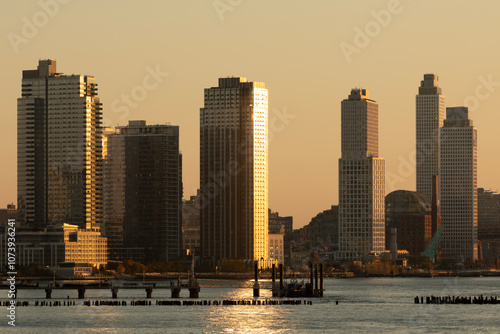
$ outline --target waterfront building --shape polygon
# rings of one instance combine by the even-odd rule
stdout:
[[[500,238],[500,194],[494,191],[482,188],[478,188],[478,238],[482,241],[490,239]]]
[[[483,188],[478,188],[478,239],[481,243],[482,257],[484,259],[500,258],[500,193],[491,190],[487,190]]]
[[[64,246],[65,250],[64,257],[64,262],[87,263],[98,268],[102,266],[105,267],[107,264],[108,255],[107,238],[101,236],[100,231],[94,230],[86,230],[80,229],[75,225],[63,224],[64,236]]]
[[[268,256],[268,91],[263,82],[249,82],[243,77],[219,78],[219,86],[204,89],[204,107],[200,109],[200,215],[201,249],[203,259],[213,269],[221,259],[236,259],[245,261],[266,260]]]
[[[290,234],[293,230],[293,216],[280,216],[278,212],[272,212],[270,208],[268,211],[268,229],[271,234],[277,233],[281,233]]]
[[[182,204],[182,219],[183,241],[183,249],[185,255],[192,255],[199,256],[200,250],[200,199],[199,190],[197,190],[197,196],[191,196],[189,200],[184,200]]]
[[[83,229],[99,229],[102,218],[101,121],[102,117],[101,106],[94,77],[85,75],[66,75],[56,72],[56,60],[40,60],[37,70],[24,70],[22,76],[22,97],[17,100],[18,124],[18,219],[22,226],[40,229],[65,223],[76,225]]]
[[[442,245],[443,258],[457,260],[478,260],[478,244],[477,225],[478,221],[477,194],[477,131],[468,115],[468,107],[453,107],[446,109],[447,116],[441,129],[440,137],[441,143],[441,152],[440,156],[441,166],[440,188],[441,192],[441,211],[444,230]]]
[[[269,241],[269,254],[268,256],[269,260],[273,260],[277,261],[278,264],[284,264],[284,253],[285,251],[284,246],[285,248],[284,239],[284,234],[280,233],[269,233],[268,239]]]
[[[384,208],[385,188],[385,161],[378,156],[378,102],[369,99],[368,89],[352,89],[348,98],[341,102],[341,148],[342,155],[339,161],[339,250],[336,255],[337,260],[362,260],[367,254],[379,254],[385,251],[385,212]]]
[[[44,268],[48,266],[55,267],[64,262],[70,262],[87,263],[98,268],[107,264],[107,240],[98,230],[80,229],[78,225],[64,224],[59,224],[36,230],[29,227],[16,226],[16,266],[27,266],[33,263],[39,267]],[[3,268],[7,263],[7,249],[8,239],[7,226],[0,234],[0,267]]]
[[[16,207],[12,202],[11,204],[7,204],[7,205],[6,209],[0,209],[0,229],[7,225],[9,219],[14,219],[14,221],[17,217],[17,211]]]
[[[410,255],[418,255],[425,250],[432,236],[432,207],[430,198],[423,194],[414,191],[398,190],[388,194],[385,199],[385,216],[386,220],[385,241],[385,245],[386,249],[391,249],[391,237],[393,229],[396,229],[397,250],[407,250]]]
[[[416,176],[417,192],[424,194],[430,198],[432,195],[432,175],[439,175],[440,163],[440,150],[439,129],[443,126],[443,122],[445,115],[445,98],[442,94],[442,90],[439,86],[439,77],[434,74],[425,74],[420,86],[418,94],[416,98]]]
[[[130,121],[128,126],[118,127],[118,133],[109,135],[104,171],[105,196],[104,235],[109,238],[110,258],[116,260],[125,260],[130,259],[143,263],[155,261],[164,262],[178,260],[182,255],[182,157],[179,150],[179,127],[170,125],[146,125],[146,121]]]
[[[291,249],[291,242],[293,230],[293,216],[280,216],[278,212],[272,212],[270,208],[268,211],[268,228],[269,234],[284,234],[284,259],[282,263],[285,265],[290,265]]]

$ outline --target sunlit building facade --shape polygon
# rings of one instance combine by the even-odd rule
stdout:
[[[244,77],[220,78],[218,87],[204,89],[204,107],[200,109],[200,215],[201,255],[207,261],[218,261],[224,259],[259,260],[268,258],[268,91],[262,82],[248,82]]]
[[[341,104],[341,148],[342,155],[339,161],[339,249],[335,256],[339,260],[361,260],[368,254],[381,254],[385,249],[385,211],[384,207],[385,193],[385,161],[378,156],[378,102],[369,99],[368,89],[352,89],[348,99],[343,100]]]
[[[65,262],[87,263],[98,268],[102,266],[106,266],[108,257],[107,239],[101,236],[100,231],[83,230],[74,225],[64,224],[63,226],[64,234],[65,256]]]
[[[28,266],[35,263],[39,268],[44,268],[48,266],[55,267],[65,262],[69,262],[86,263],[96,267],[105,266],[107,262],[107,241],[105,237],[102,237],[100,231],[95,230],[81,229],[77,225],[64,224],[38,229],[20,227],[16,223],[16,266]],[[4,268],[7,263],[8,227],[4,227],[4,231],[0,231],[0,267]]]
[[[468,107],[453,107],[446,109],[447,117],[441,130],[441,176],[440,180],[441,190],[441,212],[444,229],[442,244],[443,259],[466,260],[478,260],[478,205],[477,182],[477,131],[468,115]]]
[[[284,246],[284,234],[271,234],[271,232],[268,236],[269,242],[269,260],[275,260],[280,264],[284,264],[284,255],[285,251]]]
[[[22,85],[22,97],[17,100],[18,116],[18,218],[24,227],[41,228],[66,223],[76,225],[83,229],[99,229],[102,218],[102,179],[101,104],[97,94],[97,85],[93,77],[84,75],[65,75],[57,73],[55,60],[40,60],[37,70],[23,70]]]
[[[442,90],[439,86],[439,77],[434,74],[425,74],[420,86],[418,95],[416,95],[416,182],[417,192],[422,193],[431,198],[432,194],[432,179],[433,175],[439,175],[440,163],[440,133],[439,129],[443,126],[443,121],[445,117],[445,98],[442,94]]]

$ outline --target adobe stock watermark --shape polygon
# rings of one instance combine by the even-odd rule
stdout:
[[[370,44],[373,39],[380,35],[382,28],[386,28],[391,23],[393,16],[401,13],[404,9],[400,0],[390,0],[387,4],[387,9],[382,9],[378,11],[373,10],[369,12],[373,19],[367,22],[362,29],[356,25],[354,28],[355,35],[354,35],[352,44],[342,41],[339,46],[348,64],[352,62],[352,57],[354,54],[358,54]]]
[[[496,91],[495,87],[500,87],[500,82],[493,81],[492,74],[489,74],[486,79],[484,76],[479,76],[478,79],[479,83],[477,84],[473,95],[467,96],[464,100],[464,105],[468,107],[470,111],[476,111],[480,104],[480,101],[484,101],[491,97],[491,95]]]
[[[279,133],[285,130],[285,129],[291,122],[296,116],[295,114],[291,114],[287,112],[286,106],[281,109],[282,110],[274,108],[270,114],[268,120],[268,140],[270,144],[274,140],[275,134]]]
[[[119,98],[115,99],[110,105],[110,110],[115,114],[119,114],[119,120],[125,120],[130,115],[130,111],[138,107],[140,103],[146,99],[149,93],[159,87],[170,73],[164,72],[160,69],[160,65],[158,63],[154,68],[148,65],[145,69],[146,73],[143,78],[140,84],[133,87],[130,92],[121,94]],[[107,118],[103,120],[103,124],[111,124],[109,119]]]
[[[234,11],[234,9],[240,5],[244,1],[242,0],[214,0],[212,3],[215,10],[218,16],[221,21],[225,21],[224,20],[225,13]]]
[[[22,24],[21,26],[20,33],[12,32],[8,32],[7,37],[15,54],[20,53],[20,47],[29,43],[29,41],[36,37],[40,30],[48,24],[51,18],[55,17],[59,13],[61,6],[67,4],[72,0],[40,0],[38,3],[40,9],[29,18],[24,15],[21,19]]]

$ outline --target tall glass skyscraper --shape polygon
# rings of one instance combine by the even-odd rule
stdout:
[[[442,224],[444,228],[442,243],[442,255],[444,259],[463,260],[478,260],[477,226],[478,222],[477,189],[477,131],[470,119],[467,107],[446,108],[447,116],[440,134],[441,144],[441,175],[440,179],[441,189],[441,204]]]
[[[425,194],[430,198],[432,197],[432,179],[433,175],[439,175],[440,163],[440,150],[439,129],[443,126],[443,122],[445,115],[445,99],[442,93],[442,89],[438,86],[439,78],[436,74],[425,74],[419,89],[419,93],[416,97],[416,182],[417,192]]]
[[[339,161],[339,250],[336,257],[339,260],[362,260],[364,256],[372,253],[381,254],[385,249],[385,161],[378,156],[378,102],[369,99],[368,89],[352,89],[348,99],[343,100],[341,104],[341,157]]]
[[[37,70],[23,70],[22,85],[22,97],[18,99],[18,218],[22,226],[36,228],[48,227],[63,223],[77,225],[82,229],[94,229],[99,228],[102,216],[101,171],[102,164],[101,121],[102,117],[101,104],[97,95],[97,86],[93,76],[79,75],[64,75],[56,71],[56,60],[40,60]]]
[[[215,262],[224,259],[259,260],[268,258],[268,91],[262,82],[247,82],[246,77],[220,78],[218,87],[204,89],[204,107],[200,109],[200,225],[202,257],[206,260]]]
[[[110,259],[123,260],[131,259],[143,263],[154,261],[165,262],[174,261],[182,258],[182,156],[179,150],[179,127],[170,125],[147,125],[145,120],[130,121],[128,126],[118,127],[118,133],[107,135],[108,152],[104,167],[104,187],[105,191],[104,206],[105,210],[103,231],[109,242]]]

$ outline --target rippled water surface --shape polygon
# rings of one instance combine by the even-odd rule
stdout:
[[[78,305],[67,307],[17,307],[16,328],[8,327],[5,307],[0,325],[1,333],[221,333],[500,333],[500,305],[416,305],[413,301],[415,296],[454,296],[500,295],[500,278],[388,278],[364,279],[325,279],[325,298],[310,299],[313,305],[215,306],[130,306],[130,300],[145,300],[145,290],[119,290],[117,300],[126,300],[129,306],[83,306],[81,300],[76,299],[76,290],[54,290],[51,300],[67,300],[67,295]],[[200,300],[221,300],[225,299],[252,300],[252,281],[201,280]],[[31,305],[36,301],[43,301],[46,293],[42,290],[19,290],[19,300],[29,300]],[[86,300],[112,300],[110,290],[86,290]],[[170,290],[153,290],[152,305],[157,300],[170,299]],[[260,300],[271,299],[271,290],[262,290]],[[183,289],[180,300],[187,300],[188,292]],[[4,301],[7,293],[4,289],[2,297]],[[269,282],[263,282],[263,286],[270,287]]]

